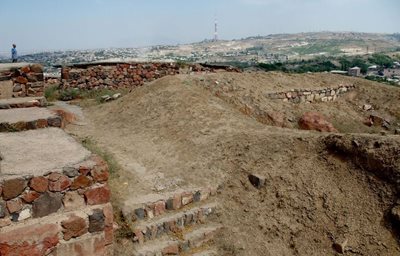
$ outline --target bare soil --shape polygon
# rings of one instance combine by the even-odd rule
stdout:
[[[395,128],[400,116],[399,107],[400,89],[358,79],[326,74],[300,75],[290,75],[278,73],[217,73],[219,74],[184,75],[163,78],[136,90],[117,101],[84,108],[87,126],[69,126],[67,130],[81,138],[90,138],[102,149],[110,153],[122,167],[111,181],[115,205],[129,198],[150,193],[165,193],[184,187],[199,187],[211,184],[222,184],[223,188],[218,200],[220,205],[219,220],[225,228],[216,241],[221,255],[337,255],[332,244],[347,241],[346,255],[400,255],[400,248],[396,230],[388,216],[397,199],[397,188],[392,181],[381,176],[343,154],[338,154],[328,147],[326,140],[330,134],[297,130],[297,120],[305,111],[315,111],[323,113],[341,133],[369,133],[377,141],[384,140],[395,141],[394,147],[398,147],[399,137],[376,135],[384,129],[365,126],[362,122],[370,113],[361,110],[363,104],[371,104],[380,115],[386,115]],[[343,82],[356,83],[357,89],[333,103],[294,104],[268,100],[262,95],[266,92],[271,92],[293,88],[317,88],[334,87]],[[266,177],[266,186],[260,190],[255,188],[248,182],[248,174],[255,173]],[[260,119],[259,113],[277,113],[278,118]],[[257,111],[247,114],[241,110],[245,103]]]

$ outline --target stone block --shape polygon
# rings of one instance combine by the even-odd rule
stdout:
[[[109,202],[110,201],[110,197],[111,195],[109,187],[106,185],[98,187],[91,188],[84,193],[87,204],[92,205],[104,204]]]
[[[161,200],[157,202],[154,205],[154,215],[157,216],[164,214],[164,213],[166,210],[166,206],[165,201]]]
[[[87,225],[86,220],[80,217],[73,215],[68,219],[62,222],[61,224],[64,229],[63,232],[64,236],[64,240],[68,241],[72,238],[80,237],[88,232],[88,228]]]
[[[67,189],[71,186],[72,183],[70,179],[66,176],[62,174],[56,173],[52,173],[49,177],[49,190],[53,192],[59,192],[63,191]]]
[[[247,176],[251,184],[258,189],[260,189],[264,187],[265,185],[265,181],[266,181],[265,177],[257,174],[251,174]]]
[[[31,179],[29,184],[30,188],[38,192],[42,193],[46,191],[47,191],[48,187],[48,179],[42,176],[38,176],[40,177],[35,177]]]
[[[36,199],[40,197],[40,193],[37,192],[33,190],[31,191],[26,192],[22,195],[22,199],[27,203],[31,203],[36,200]]]
[[[38,198],[38,199],[33,202],[32,206],[33,216],[34,218],[43,217],[51,214],[56,212],[61,208],[62,204],[62,194],[60,193],[53,193],[47,192],[43,194]]]
[[[21,178],[14,178],[16,179],[12,179],[4,181],[2,188],[3,192],[3,198],[6,200],[12,199],[20,195],[25,189],[27,185],[27,181],[25,179]]]
[[[183,193],[182,194],[182,206],[185,206],[193,202],[193,194],[190,192],[185,192]]]
[[[67,255],[80,256],[100,256],[105,255],[106,249],[105,244],[105,240],[104,235],[98,235],[94,236],[86,236],[77,240],[72,242],[60,243],[57,247],[55,251],[53,252],[52,256],[63,256]]]
[[[181,194],[176,194],[171,198],[167,200],[166,205],[166,209],[169,210],[176,210],[181,208],[182,206],[182,198]]]
[[[6,202],[7,208],[10,214],[18,212],[23,208],[23,203],[21,199],[17,198],[16,199],[10,200]]]
[[[179,248],[178,244],[173,244],[169,245],[163,249],[162,250],[162,254],[163,256],[166,255],[179,255]]]
[[[93,182],[91,178],[85,175],[81,175],[74,179],[74,180],[71,186],[71,190],[72,188],[73,190],[86,188],[91,186]]]
[[[1,201],[0,199],[0,218],[4,218],[7,214],[8,216],[7,206],[6,208],[6,203],[5,201]]]
[[[99,232],[103,231],[105,227],[105,217],[102,209],[95,209],[91,215],[89,215],[89,231],[90,233]]]
[[[29,225],[30,226],[25,225],[19,228],[17,228],[8,232],[0,232],[0,255],[30,255],[34,256],[47,255],[59,242],[58,234],[60,230],[59,224],[45,224],[37,223],[39,224]]]
[[[63,203],[65,211],[73,211],[79,209],[80,209],[86,206],[84,198],[77,192],[75,191],[70,191],[66,193],[63,199]]]

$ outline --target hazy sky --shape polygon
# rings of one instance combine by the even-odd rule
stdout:
[[[277,33],[287,33],[329,30],[334,31],[383,32],[400,32],[400,0],[0,0],[0,53],[8,52],[11,44],[15,41],[20,51],[67,49],[80,49],[118,47],[133,47],[146,45],[188,43],[213,37],[214,15],[218,17],[220,38],[225,39],[241,38],[256,35],[265,35]]]

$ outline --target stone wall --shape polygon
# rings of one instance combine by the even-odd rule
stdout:
[[[353,85],[340,85],[336,87],[321,89],[293,89],[289,91],[279,92],[273,93],[269,93],[265,95],[267,98],[272,99],[282,100],[286,102],[298,103],[315,102],[327,102],[334,101],[343,94],[349,91],[354,89],[356,87]]]
[[[43,67],[39,64],[32,64],[28,65],[18,68],[11,68],[7,70],[0,71],[0,80],[6,81],[11,80],[13,84],[12,87],[12,97],[29,97],[44,96],[44,80]]]
[[[110,190],[107,184],[109,174],[107,165],[99,156],[93,155],[82,163],[49,172],[42,176],[2,176],[0,182],[0,256],[10,255],[111,255],[113,239],[113,215],[110,200]]]
[[[62,84],[62,88],[99,89],[106,88],[110,89],[125,88],[130,88],[143,85],[143,84],[168,75],[176,75],[184,71],[185,72],[212,72],[216,70],[223,70],[235,72],[240,72],[240,70],[230,67],[215,66],[215,67],[196,64],[187,65],[184,67],[175,63],[130,63],[106,64],[107,63],[99,65],[78,65],[70,67],[63,67],[61,72]]]

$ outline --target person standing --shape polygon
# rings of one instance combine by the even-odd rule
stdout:
[[[11,45],[14,47],[11,49],[11,54],[13,64],[14,63],[18,61],[18,57],[16,48],[16,44]]]

